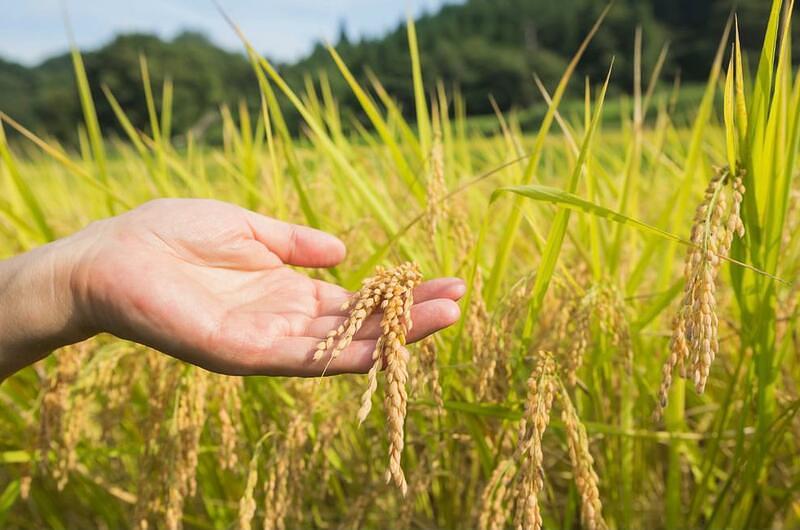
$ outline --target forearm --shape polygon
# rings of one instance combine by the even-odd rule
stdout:
[[[72,292],[72,267],[70,263],[70,244],[62,240],[36,249],[25,254],[0,262],[0,381],[22,368],[44,357],[56,348],[85,339],[89,335],[83,328],[81,315]]]

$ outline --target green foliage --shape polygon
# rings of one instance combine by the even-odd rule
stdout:
[[[152,86],[161,88],[168,77],[174,84],[173,100],[181,102],[174,109],[172,120],[174,130],[182,132],[206,122],[209,116],[217,118],[216,107],[225,102],[235,102],[240,98],[253,98],[258,94],[248,64],[240,54],[223,51],[198,33],[185,33],[168,42],[154,36],[141,34],[123,35],[96,51],[83,54],[86,75],[97,109],[97,117],[102,128],[109,128],[123,135],[112,107],[101,92],[101,87],[108,86],[136,129],[146,129],[149,124],[147,104],[143,95],[140,56],[145,55],[149,62]],[[0,62],[0,108],[35,130],[46,130],[48,135],[64,138],[74,138],[75,124],[81,120],[81,107],[74,88],[75,83],[70,56],[66,54],[49,60],[34,68],[28,69]]]
[[[531,77],[536,73],[548,88],[557,83],[570,58],[606,4],[595,0],[469,0],[464,4],[447,5],[435,14],[423,15],[416,24],[422,70],[425,74],[427,92],[434,92],[433,80],[442,80],[447,89],[458,88],[464,105],[471,115],[492,115],[490,94],[501,109],[533,108],[532,115],[540,117],[546,110]],[[112,105],[101,93],[101,86],[108,86],[133,126],[144,131],[149,125],[147,104],[143,97],[139,56],[148,57],[152,87],[162,87],[166,78],[173,80],[175,102],[173,128],[179,135],[194,127],[194,133],[208,132],[212,140],[220,141],[221,128],[215,108],[224,103],[233,106],[245,98],[252,112],[259,111],[259,98],[246,57],[217,48],[201,34],[186,31],[169,42],[147,34],[124,34],[96,51],[84,53],[86,75],[96,103],[99,126],[125,136]],[[646,74],[655,66],[660,50],[667,41],[672,45],[662,78],[669,81],[679,73],[684,83],[705,80],[705,66],[711,62],[717,43],[712,36],[719,33],[732,6],[732,0],[679,1],[679,9],[672,0],[618,0],[575,74],[598,79],[614,56],[618,71],[608,88],[611,94],[630,90],[633,84],[633,33],[640,26],[643,34],[642,62]],[[81,106],[73,91],[74,79],[70,57],[65,53],[30,69],[0,60],[0,109],[30,128],[67,141],[75,138],[75,123],[81,121]],[[368,87],[371,70],[407,117],[413,113],[418,98],[408,80],[412,68],[405,23],[383,37],[352,42],[343,27],[335,48],[360,85]],[[302,86],[308,73],[327,75],[331,92],[345,114],[370,122],[356,94],[352,92],[322,43],[296,64],[275,66],[291,86]],[[769,12],[766,1],[744,0],[737,2],[742,22],[741,33],[745,53],[758,43]],[[279,100],[291,132],[297,133],[301,117],[286,99]],[[531,118],[525,126],[538,126],[538,121]]]
[[[792,66],[790,32],[779,13],[792,3],[775,0],[761,58],[741,56],[739,43],[754,22],[727,33],[727,3],[653,2],[653,13],[668,12],[661,24],[683,24],[687,35],[701,22],[719,24],[705,69],[707,81],[684,101],[680,92],[636,86],[633,98],[611,94],[607,73],[608,31],[642,5],[621,3],[611,9],[598,34],[577,34],[588,42],[585,52],[574,40],[545,112],[496,112],[500,126],[468,129],[464,91],[421,90],[436,74],[426,52],[433,16],[396,38],[405,55],[396,63],[372,56],[376,71],[396,69],[399,77],[367,76],[345,56],[370,45],[345,43],[324,57],[335,69],[316,82],[260,57],[244,39],[260,107],[222,106],[224,145],[215,148],[189,134],[180,149],[169,132],[182,107],[178,86],[160,77],[157,53],[131,54],[131,87],[107,84],[99,96],[83,87],[84,106],[97,105],[100,127],[88,111],[80,153],[67,153],[54,141],[41,139],[0,111],[0,139],[0,254],[5,255],[71,232],[108,213],[104,205],[124,208],[163,195],[214,197],[315,226],[345,238],[349,253],[342,269],[318,275],[354,287],[378,264],[414,258],[429,277],[456,275],[468,280],[461,322],[436,336],[439,402],[431,384],[418,385],[428,368],[412,373],[404,466],[421,488],[403,499],[383,484],[383,418],[373,416],[360,428],[354,418],[364,380],[346,376],[315,383],[316,399],[306,402],[301,382],[276,378],[246,378],[242,391],[243,409],[236,414],[238,466],[224,470],[218,458],[226,456],[216,385],[199,449],[198,495],[186,501],[184,528],[234,528],[249,460],[268,473],[282,456],[279,443],[293,418],[306,417],[310,438],[286,528],[474,528],[494,469],[513,459],[535,350],[544,347],[563,357],[583,340],[557,325],[563,309],[606,286],[619,294],[619,327],[598,315],[585,328],[584,360],[576,375],[575,408],[585,423],[609,528],[798,528],[798,438],[797,285],[785,283],[800,271],[800,197],[796,182],[800,126],[800,76]],[[175,401],[167,394],[157,408],[145,349],[105,335],[90,342],[91,356],[67,391],[68,430],[49,450],[36,451],[48,385],[58,372],[59,353],[0,385],[0,526],[11,528],[130,527],[136,499],[153,481],[153,473],[140,462],[153,410],[174,421]],[[713,167],[734,161],[746,168],[745,234],[724,266],[732,281],[718,281],[721,347],[703,395],[675,383],[664,422],[652,418],[676,300],[685,286],[681,263],[696,206]],[[546,528],[577,528],[578,499],[564,447],[565,424],[554,417],[543,443],[546,494],[540,497]],[[487,9],[485,29],[510,55],[493,61],[500,71],[520,60]],[[432,150],[440,140],[446,191],[430,189]],[[31,156],[6,143],[2,130],[22,134],[47,156]],[[486,351],[497,363],[492,394],[479,394]],[[345,131],[342,101],[350,97],[366,119]],[[542,6],[542,16],[570,18],[580,2]],[[70,480],[60,492],[48,466],[64,458]],[[629,77],[636,54],[616,58],[612,80]],[[290,134],[290,116],[301,119],[306,140]],[[131,143],[109,140],[111,125],[118,123]],[[98,162],[108,146],[108,181],[102,179]],[[118,103],[119,91],[142,103],[138,109]],[[429,226],[430,206],[442,209],[437,229]],[[690,122],[674,117],[677,104],[689,106]],[[488,50],[451,48],[453,58]],[[88,85],[95,82],[92,58],[85,58]],[[264,516],[263,487],[259,484],[257,520]],[[561,97],[583,85],[584,100]],[[110,103],[114,122],[103,122],[104,102]],[[193,373],[182,365],[170,365],[177,377]],[[574,77],[601,67],[585,84]],[[73,64],[66,63],[59,74],[71,80]],[[616,339],[629,338],[629,360]],[[602,17],[587,3],[592,23]]]

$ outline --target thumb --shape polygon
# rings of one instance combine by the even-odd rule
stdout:
[[[305,267],[328,267],[335,266],[343,260],[346,254],[345,244],[335,236],[319,230],[305,226],[288,223],[264,216],[248,211],[248,220],[256,239],[287,264]]]

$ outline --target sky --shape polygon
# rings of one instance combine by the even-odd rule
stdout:
[[[120,32],[145,31],[168,39],[185,29],[200,30],[220,46],[233,50],[241,50],[240,41],[222,18],[211,0],[0,0],[0,57],[31,66],[68,48],[68,41],[62,14],[62,4],[66,4],[77,43],[81,49],[96,49]],[[316,41],[335,40],[342,20],[351,38],[380,35],[391,29],[410,12],[414,15],[437,10],[442,4],[459,2],[453,0],[218,0],[224,8],[241,27],[260,52],[282,61],[294,60],[308,53]]]

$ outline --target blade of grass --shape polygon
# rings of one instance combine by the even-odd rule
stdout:
[[[327,46],[328,51],[367,116],[386,147],[389,151],[399,174],[409,190],[417,200],[419,204],[423,204],[425,199],[425,192],[419,178],[415,175],[401,151],[400,147],[389,130],[386,122],[381,115],[374,103],[356,80],[336,50],[332,46]]]
[[[309,111],[305,105],[272,65],[264,57],[260,56],[235,22],[218,6],[222,15],[237,34],[247,49],[248,53],[268,75],[295,107],[320,143],[322,150],[328,154],[332,160],[347,177],[350,183],[359,194],[373,214],[388,234],[394,233],[397,229],[395,221],[370,184],[352,165],[345,157],[326,133],[321,125]],[[405,245],[401,244],[407,256],[410,256]]]
[[[97,173],[97,178],[102,185],[107,185],[109,180],[108,175],[106,154],[100,126],[86,72],[81,54],[74,39],[68,17],[65,10],[64,15],[64,21],[70,44],[70,52],[86,129],[89,137],[93,158]],[[110,214],[115,214],[114,203],[111,196],[107,198],[107,207]]]
[[[567,210],[580,211],[618,223],[627,225],[643,232],[659,236],[666,240],[687,246],[695,246],[692,242],[672,233],[589,201],[567,191],[548,186],[532,184],[528,186],[518,186],[502,187],[493,191],[490,201],[494,202],[503,193],[512,193],[539,201],[552,203],[562,207]],[[775,281],[788,285],[789,282],[751,265],[719,254],[719,258]]]
[[[100,181],[91,173],[73,161],[59,148],[53,146],[43,140],[2,111],[0,111],[0,120],[4,121],[10,126],[41,149],[47,154],[53,158],[76,175],[81,177],[89,184],[93,187],[103,192],[111,199],[120,205],[126,208],[130,207],[129,203],[114,191],[106,184]]]
[[[431,127],[422,74],[421,58],[419,51],[415,24],[413,18],[407,16],[407,32],[410,56],[412,65],[412,75],[414,98],[417,120],[417,127],[420,139],[420,146],[423,154],[430,152],[431,146]]]
[[[48,222],[37,196],[31,189],[24,177],[22,176],[9,148],[2,121],[0,121],[0,158],[4,163],[13,184],[20,196],[36,226],[39,233],[40,240],[44,242],[54,241],[55,237],[53,231]]]
[[[544,252],[543,252],[534,284],[531,292],[531,296],[528,308],[528,314],[523,332],[523,341],[527,342],[530,338],[534,323],[540,310],[550,283],[567,229],[570,215],[566,208],[558,212],[550,228]],[[596,107],[590,126],[585,135],[581,145],[579,155],[567,185],[567,191],[573,193],[577,188],[580,176],[584,170],[584,164],[592,145],[592,140],[601,116],[604,101],[613,66],[612,62],[597,100]]]
[[[536,173],[541,159],[542,150],[555,114],[577,65],[610,9],[610,4],[603,11],[581,44],[562,75],[556,89],[553,94],[552,100],[538,130],[529,161],[522,175],[522,184],[529,184]],[[487,302],[491,305],[497,299],[501,282],[504,277],[510,255],[519,225],[521,221],[521,199],[513,203],[511,213],[508,220],[505,224],[506,228],[498,245],[495,260],[487,284]]]

